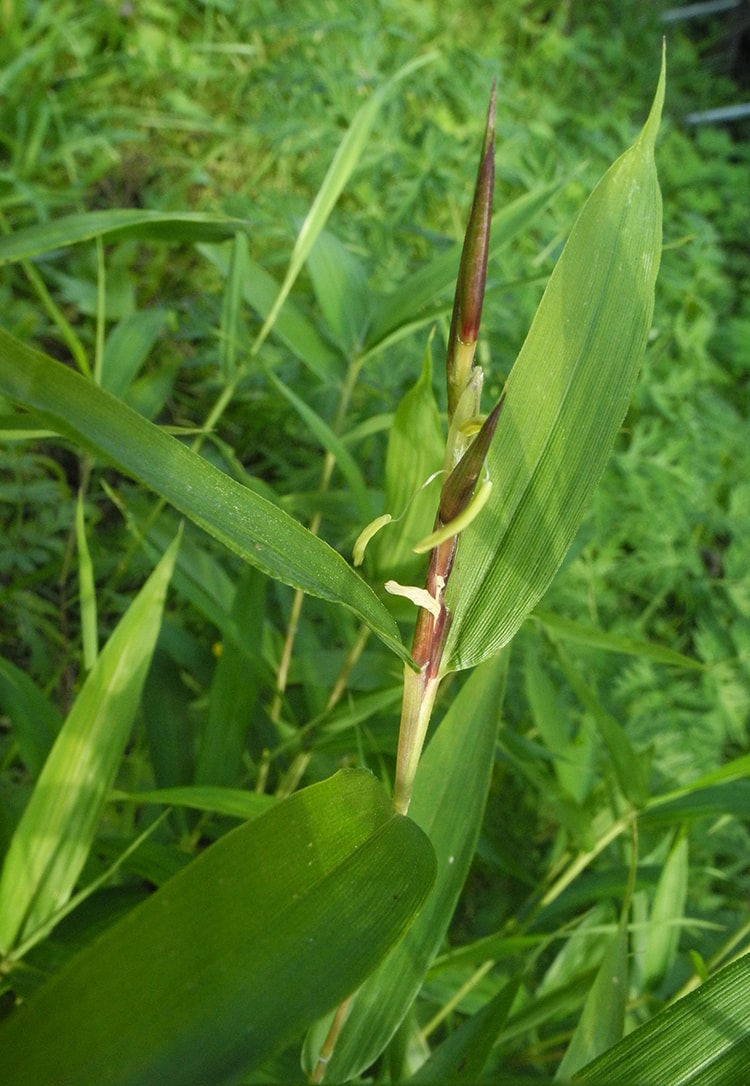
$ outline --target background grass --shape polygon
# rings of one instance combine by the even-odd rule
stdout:
[[[223,211],[249,220],[248,256],[280,281],[301,220],[355,111],[398,66],[425,52],[438,54],[393,93],[328,227],[353,259],[351,292],[404,290],[421,264],[462,237],[490,82],[498,77],[497,208],[543,181],[572,178],[531,228],[491,264],[480,356],[488,376],[487,403],[500,392],[575,214],[601,171],[630,143],[646,114],[659,68],[662,4],[492,3],[224,3],[4,7],[0,12],[0,225],[6,232],[76,211],[115,207]],[[435,1038],[493,993],[519,962],[516,948],[499,952],[495,972],[476,978],[472,948],[482,937],[504,937],[538,908],[538,894],[571,848],[589,847],[616,784],[596,727],[598,712],[619,720],[642,757],[654,794],[687,785],[746,751],[750,690],[750,507],[747,131],[687,127],[686,112],[737,100],[738,90],[721,72],[715,23],[711,51],[679,27],[668,30],[668,96],[658,158],[665,208],[663,257],[652,337],[631,411],[586,523],[543,608],[597,632],[670,646],[701,663],[700,671],[667,667],[648,653],[610,653],[596,632],[585,645],[546,621],[528,623],[514,643],[502,740],[481,845],[449,939],[465,953],[435,967],[417,1008],[423,1024],[473,978],[471,989],[437,1027]],[[117,783],[130,790],[200,781],[282,793],[353,761],[389,777],[395,745],[400,666],[385,650],[369,642],[332,707],[330,694],[358,636],[351,619],[316,601],[305,602],[284,698],[275,710],[273,691],[291,606],[291,590],[259,580],[197,532],[189,532],[135,734]],[[6,329],[62,359],[126,356],[132,369],[120,393],[145,415],[173,428],[199,429],[227,380],[221,365],[226,251],[130,241],[72,247],[1,271],[0,307]],[[82,653],[74,538],[75,493],[82,487],[96,585],[100,641],[104,641],[173,529],[169,513],[152,524],[147,548],[139,540],[154,501],[122,477],[53,439],[16,440],[8,429],[0,451],[0,656],[32,679],[52,714],[67,712],[82,678]],[[319,486],[324,450],[267,376],[269,369],[339,432],[363,472],[375,515],[381,511],[386,435],[396,404],[421,371],[425,329],[368,360],[338,421],[341,383],[352,359],[326,319],[325,297],[311,268],[296,284],[292,299],[330,348],[331,370],[321,380],[274,337],[239,386],[203,451],[223,469],[266,492],[305,523],[320,510],[322,535],[346,554],[363,524],[352,492],[337,472],[324,493]],[[565,991],[542,1024],[519,1015],[497,1050],[505,1064],[541,1069],[557,1061],[584,998],[574,985],[597,961],[597,926],[612,924],[623,858],[611,849],[539,919],[540,952],[526,982],[527,999]],[[660,973],[635,981],[630,1024],[652,1014],[704,962],[742,937],[750,878],[747,825],[728,810],[689,823],[690,866],[676,949]],[[31,989],[115,913],[140,897],[230,824],[224,816],[180,812],[125,864],[112,887],[89,900],[37,952],[16,991]],[[0,845],[6,845],[37,771],[19,749],[8,682],[0,688]],[[84,876],[92,878],[153,818],[153,807],[112,804]],[[648,903],[679,824],[642,828],[640,891]],[[245,305],[238,316],[237,359],[244,362],[261,317]],[[249,646],[233,663],[217,617],[231,613]],[[566,926],[584,922],[594,933],[587,942],[562,939]],[[444,316],[434,346],[439,403],[444,403],[439,366]],[[104,306],[97,292],[106,267]]]

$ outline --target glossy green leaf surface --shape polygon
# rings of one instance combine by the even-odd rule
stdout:
[[[745,1086],[750,1059],[750,955],[745,955],[718,973],[699,988],[670,1006],[580,1071],[572,1081],[611,1086],[688,1086]]]
[[[54,429],[107,460],[155,491],[190,519],[264,573],[305,592],[349,606],[402,659],[409,658],[391,616],[372,591],[339,554],[272,503],[237,482],[103,390],[47,356],[29,348],[0,329],[0,391],[18,404],[43,416]]]
[[[638,141],[609,170],[588,199],[552,275],[528,335],[509,378],[506,399],[487,462],[494,488],[488,505],[460,538],[456,563],[447,588],[446,603],[453,617],[445,651],[445,671],[470,667],[496,652],[511,638],[548,587],[576,533],[625,414],[651,325],[655,282],[661,251],[661,200],[654,160],[654,147],[664,95],[663,71],[651,113]]]
[[[67,902],[88,855],[104,805],[129,737],[160,626],[165,595],[174,564],[178,540],[174,541],[120,622],[91,670],[48,756],[10,844],[0,882],[0,949],[5,952],[43,926],[53,913]]]
[[[359,985],[404,931],[431,887],[435,872],[435,855],[423,832],[411,820],[396,815],[378,782],[366,771],[349,770],[298,793],[221,839],[96,941],[7,1020],[0,1031],[4,1078],[18,1086],[102,1086],[203,1086],[237,1082],[242,1073],[265,1060]]]
[[[409,932],[356,994],[326,1075],[329,1082],[342,1082],[361,1072],[380,1054],[407,1013],[442,942],[470,866],[484,813],[507,671],[507,657],[478,668],[456,697],[419,764],[410,811],[411,817],[428,834],[439,860],[435,887]]]

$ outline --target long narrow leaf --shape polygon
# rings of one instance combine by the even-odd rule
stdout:
[[[341,439],[315,411],[299,396],[269,370],[267,376],[275,388],[290,404],[327,452],[333,456],[339,469],[349,485],[361,516],[365,519],[369,519],[371,515],[371,502],[362,473],[355,459],[343,443]]]
[[[403,66],[395,75],[379,88],[358,112],[338,149],[297,237],[287,272],[277,297],[256,340],[256,349],[265,339],[306,261],[330,214],[354,169],[367,143],[378,113],[385,100],[397,83],[421,67],[435,59],[438,54],[432,53],[415,58]]]
[[[158,238],[167,241],[219,241],[233,237],[239,231],[248,231],[248,221],[223,215],[200,212],[166,212],[137,209],[114,209],[66,216],[56,220],[19,230],[0,239],[0,264],[22,260],[98,237],[116,237]]]
[[[335,381],[341,378],[343,370],[342,358],[323,340],[315,324],[308,320],[288,297],[274,322],[274,334],[306,367],[322,381]],[[261,266],[248,258],[246,262],[246,274],[242,283],[242,296],[246,303],[254,308],[264,320],[269,313],[279,292],[279,283]],[[230,258],[226,246],[214,245],[200,245],[199,252],[225,276],[229,276]]]
[[[162,609],[177,550],[176,539],[119,623],[87,679],[45,763],[33,793],[11,841],[0,882],[0,949],[7,951],[40,926],[69,898],[88,853],[109,791],[129,737],[161,621]]]
[[[423,832],[411,820],[396,815],[378,782],[366,771],[352,769],[302,791],[222,838],[97,940],[7,1019],[0,1030],[3,1081],[16,1086],[163,1086],[219,1086],[240,1081],[244,1072],[262,1063],[357,986],[398,939],[429,891],[435,872],[435,855]]]
[[[0,329],[0,391],[20,405],[41,415],[54,429],[112,463],[159,494],[206,531],[268,575],[317,596],[344,604],[356,613],[401,659],[409,659],[393,619],[372,591],[336,552],[273,504],[244,487],[106,392],[52,359],[29,348]]]

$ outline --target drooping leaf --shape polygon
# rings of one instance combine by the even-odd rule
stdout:
[[[138,209],[112,209],[71,215],[16,231],[0,239],[0,264],[22,260],[98,237],[121,238],[129,237],[197,242],[217,241],[233,237],[237,231],[247,231],[250,226],[248,221],[214,213],[198,212],[167,212]]]
[[[423,832],[409,819],[396,815],[378,782],[367,771],[350,770],[300,792],[222,838],[90,946],[8,1018],[0,1029],[4,1081],[20,1084],[56,1083],[67,1086],[200,1086],[236,1083],[244,1072],[262,1063],[361,983],[401,935],[429,891],[435,872],[435,855]]]
[[[445,599],[452,617],[444,655],[444,670],[470,667],[494,653],[510,639],[546,590],[576,533],[626,411],[651,324],[655,281],[661,253],[661,201],[654,161],[654,147],[664,95],[663,69],[651,113],[637,142],[607,172],[586,203],[549,282],[527,338],[510,375],[504,407],[487,462],[494,488],[484,512],[463,533]]]
[[[346,605],[365,622],[403,659],[409,658],[393,619],[366,583],[352,569],[339,554],[272,503],[237,482],[91,382],[0,330],[0,391],[25,408],[30,409],[60,433],[117,466],[161,496],[230,549],[268,575],[314,595]]]

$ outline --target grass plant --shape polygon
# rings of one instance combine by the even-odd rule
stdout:
[[[0,179],[0,486],[0,851],[0,1064],[16,1083],[454,1081],[743,1082],[748,1059],[749,535],[747,416],[747,145],[718,130],[687,131],[680,115],[732,94],[678,30],[669,31],[667,104],[662,80],[650,115],[662,39],[655,7],[532,3],[367,5],[187,4],[136,9],[66,3],[0,9],[3,163]],[[498,88],[483,136],[482,113],[494,78]]]

